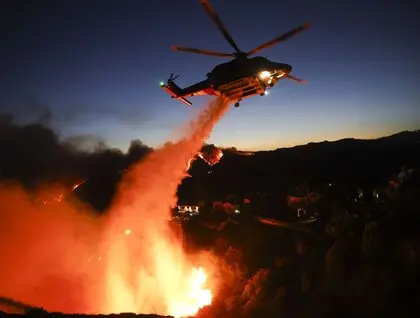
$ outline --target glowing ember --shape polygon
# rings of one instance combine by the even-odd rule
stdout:
[[[223,152],[219,149],[217,147],[213,147],[210,151],[204,152],[200,152],[198,155],[199,157],[209,165],[212,166],[218,163],[222,157],[223,156]]]
[[[83,180],[77,183],[72,186],[72,191],[76,190],[79,186],[83,185],[86,181],[87,180]]]
[[[191,165],[195,158],[190,158],[187,163],[186,171],[188,171],[191,167]]]

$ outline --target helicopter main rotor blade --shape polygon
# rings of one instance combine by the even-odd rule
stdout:
[[[301,84],[305,84],[306,82],[306,81],[297,77],[293,76],[289,74],[284,77],[286,77],[291,80],[295,81]]]
[[[185,52],[201,54],[213,56],[222,57],[231,57],[234,55],[230,53],[225,53],[214,51],[208,50],[204,50],[186,47],[174,45],[170,47],[172,48],[171,49],[175,51],[181,51]]]
[[[238,47],[233,39],[220,19],[216,13],[208,0],[200,0],[200,2],[204,7],[206,11],[222,33],[224,37],[228,42],[234,49],[236,52],[241,53],[241,51]]]
[[[289,31],[278,37],[270,41],[263,44],[248,52],[247,55],[251,55],[256,53],[262,50],[272,46],[290,38],[291,37],[309,28],[311,24],[306,23]]]

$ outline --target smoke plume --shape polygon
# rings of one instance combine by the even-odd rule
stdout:
[[[91,178],[104,174],[114,173],[125,168],[153,150],[138,140],[133,140],[127,153],[107,147],[104,141],[94,136],[74,136],[63,141],[59,137],[52,129],[40,123],[33,123],[18,125],[11,115],[0,114],[0,159],[0,180],[17,180],[26,187],[36,187],[39,183],[52,182],[64,182],[71,186],[76,180]]]

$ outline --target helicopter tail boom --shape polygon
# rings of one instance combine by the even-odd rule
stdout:
[[[180,90],[180,89],[174,82],[170,81],[169,80],[167,84],[162,83],[161,86],[172,98],[176,98],[177,99],[181,102],[188,106],[192,106],[192,104],[190,101],[183,97],[178,93]]]

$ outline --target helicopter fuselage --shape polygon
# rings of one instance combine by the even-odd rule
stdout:
[[[244,78],[253,77],[257,77],[264,81],[265,80],[269,80],[271,76],[277,79],[289,74],[292,70],[292,66],[282,63],[273,62],[263,57],[256,57],[252,58],[247,58],[235,59],[225,63],[217,65],[211,72],[207,74],[207,80],[212,87],[217,90],[220,86],[225,85]]]
[[[187,87],[181,88],[176,85],[174,81],[178,76],[171,75],[166,83],[162,82],[161,87],[173,98],[175,98],[187,105],[191,106],[192,104],[186,97],[201,95],[212,95],[228,97],[231,101],[235,101],[236,108],[242,99],[256,95],[265,95],[269,88],[273,87],[278,80],[285,78],[301,83],[305,82],[304,81],[290,74],[292,68],[289,64],[273,62],[264,57],[260,56],[249,58],[250,56],[281,42],[305,30],[309,27],[308,23],[299,26],[249,51],[241,51],[212,7],[209,0],[200,0],[200,2],[225,39],[235,51],[231,53],[226,53],[209,50],[205,50],[181,46],[172,46],[173,50],[226,58],[233,58],[233,60],[216,66],[212,71],[208,73],[206,79],[191,85]]]
[[[268,89],[274,86],[276,82],[286,76],[293,70],[289,64],[273,62],[263,57],[245,58],[235,59],[226,63],[220,64],[214,68],[211,72],[207,74],[207,81],[209,86],[213,91],[213,95],[223,95],[234,101],[238,102],[245,98],[257,95],[265,95],[268,91]]]
[[[257,95],[263,95],[267,94],[268,90],[276,84],[276,82],[288,76],[293,67],[288,64],[273,62],[263,57],[245,58],[237,58],[225,63],[217,65],[212,71],[207,74],[207,79],[182,89],[177,86],[171,78],[166,85],[162,82],[161,86],[173,97],[178,99],[185,104],[192,105],[185,97],[190,97],[204,94],[218,96],[224,96],[237,103],[246,98]]]

